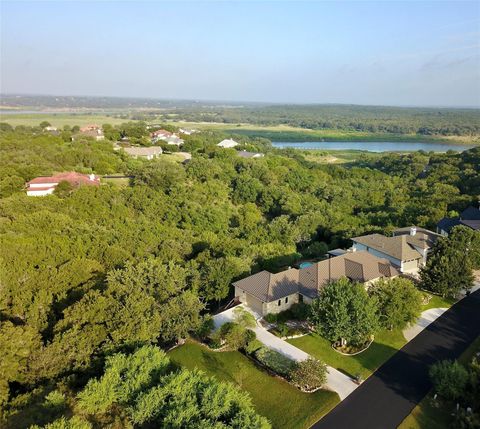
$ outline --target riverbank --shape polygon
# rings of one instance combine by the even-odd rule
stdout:
[[[323,129],[315,130],[284,125],[264,126],[242,123],[237,124],[213,122],[193,122],[166,120],[169,124],[180,127],[192,128],[202,130],[215,130],[230,134],[235,134],[253,137],[260,137],[279,142],[396,142],[446,143],[454,145],[480,145],[480,136],[431,136],[412,134],[375,133],[356,131],[332,129]],[[103,124],[108,123],[113,125],[132,120],[129,111],[107,113],[107,112],[58,113],[46,112],[12,113],[6,114],[0,111],[0,122],[6,122],[13,126],[21,125],[34,126],[43,121],[49,121],[53,126],[60,127],[67,125],[77,125],[81,126],[91,123]],[[151,120],[155,123],[163,122],[158,120]]]

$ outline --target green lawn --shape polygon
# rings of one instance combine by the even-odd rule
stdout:
[[[436,295],[428,294],[432,297],[427,305],[423,306],[422,307],[422,311],[423,311],[434,308],[448,308],[452,306],[458,300],[451,298],[444,298],[440,296]]]
[[[412,410],[412,412],[402,423],[397,429],[428,429],[432,428],[439,429],[447,429],[451,427],[450,422],[450,410],[446,407],[438,407],[434,405],[433,396],[431,392]],[[467,349],[461,356],[458,361],[464,364],[468,363],[476,351],[480,350],[480,337],[478,337]]]
[[[307,428],[330,410],[339,402],[338,394],[327,391],[319,391],[311,394],[303,393],[282,379],[271,376],[263,370],[259,368],[250,360],[239,352],[213,352],[198,344],[190,342],[186,344],[169,352],[169,356],[174,363],[190,369],[197,368],[221,380],[232,382],[238,385],[244,390],[249,392],[257,411],[271,421],[273,428],[296,429]]]
[[[370,375],[383,363],[387,360],[398,350],[407,343],[400,330],[394,331],[381,331],[376,335],[375,340],[367,350],[355,356],[345,356],[332,349],[330,342],[316,334],[312,334],[287,341],[329,365],[353,377],[359,374],[365,379]]]

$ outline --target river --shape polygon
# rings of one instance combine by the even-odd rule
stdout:
[[[445,152],[449,150],[458,151],[463,151],[474,147],[476,145],[440,143],[418,142],[358,142],[353,141],[349,142],[272,142],[272,145],[277,148],[313,149],[322,150],[356,150],[376,152],[389,152],[393,151],[412,152],[422,150],[427,152],[431,151],[438,152]]]

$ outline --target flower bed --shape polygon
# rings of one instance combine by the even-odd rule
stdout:
[[[337,352],[343,355],[348,356],[352,356],[357,355],[363,352],[368,349],[375,339],[372,336],[372,338],[368,340],[364,343],[358,346],[350,345],[343,345],[343,346],[339,343],[334,343],[332,344],[332,348]]]

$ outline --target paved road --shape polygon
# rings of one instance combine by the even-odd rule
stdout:
[[[457,358],[480,334],[480,289],[474,293],[460,301],[427,327],[380,368],[333,410],[317,423],[311,429],[392,429],[397,427],[432,387],[427,374],[429,366],[438,360]]]

